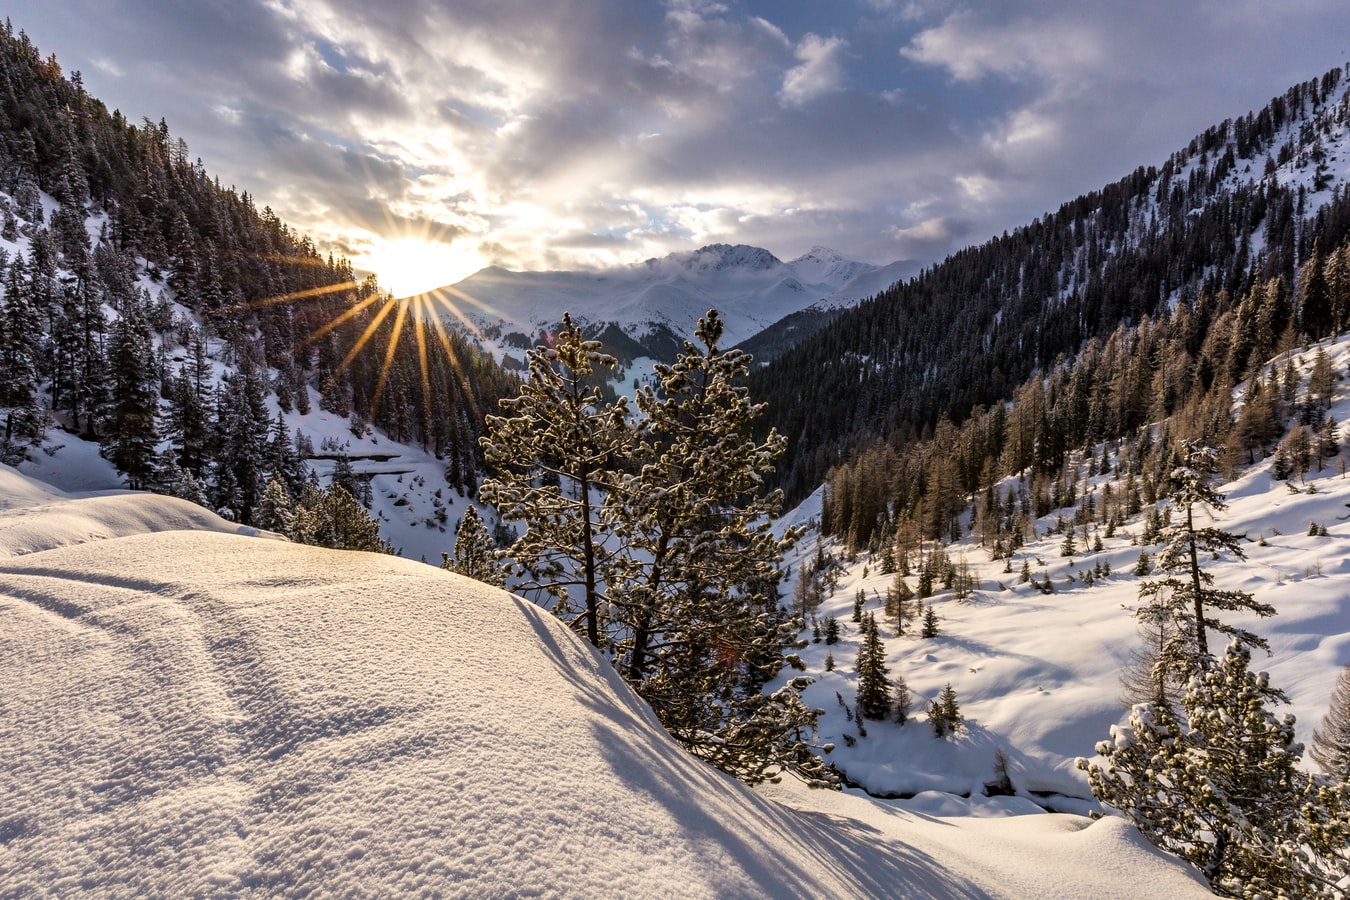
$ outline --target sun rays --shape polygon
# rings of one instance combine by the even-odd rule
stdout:
[[[287,304],[303,306],[350,295],[351,300],[320,325],[299,338],[291,348],[294,355],[347,326],[361,329],[319,389],[324,392],[352,366],[363,352],[380,353],[379,375],[371,399],[371,416],[374,420],[385,395],[391,373],[399,363],[399,347],[415,348],[415,360],[422,396],[429,399],[437,388],[431,347],[440,348],[455,384],[468,403],[473,416],[480,419],[484,415],[474,390],[472,374],[449,332],[456,329],[472,339],[481,338],[481,331],[464,310],[485,306],[458,288],[448,287],[400,299],[373,280],[362,282],[348,280],[278,295],[240,305],[243,310],[261,310]],[[329,264],[316,259],[312,263],[329,271]]]

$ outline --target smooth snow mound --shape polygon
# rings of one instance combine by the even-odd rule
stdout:
[[[209,530],[185,530],[178,507],[144,495],[73,499],[16,482],[9,510],[31,533],[53,536],[53,547],[0,559],[0,895],[385,895],[633,897],[833,897],[1208,896],[1188,870],[1145,847],[1132,828],[1062,816],[943,820],[861,798],[815,792],[784,794],[802,813],[764,798],[683,754],[603,659],[548,614],[502,591],[396,557],[325,550]],[[71,506],[88,503],[127,533],[102,539],[70,526]]]
[[[258,534],[258,530],[235,524],[193,503],[169,497],[120,491],[82,496],[69,494],[21,474],[11,467],[0,464],[0,558],[23,555],[86,542],[149,532],[181,530]]]

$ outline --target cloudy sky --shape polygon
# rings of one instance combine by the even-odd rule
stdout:
[[[750,242],[787,260],[821,243],[868,262],[928,261],[1012,227],[1144,164],[1157,164],[1207,126],[1262,105],[1275,93],[1350,60],[1350,4],[1342,0],[767,0],[379,0],[9,0],[5,14],[68,71],[80,69],[89,91],[133,120],[161,118],[214,173],[402,293],[451,282],[486,263],[529,270],[629,262],[714,242]]]

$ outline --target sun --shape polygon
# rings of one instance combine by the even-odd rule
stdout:
[[[361,259],[352,261],[361,268],[374,272],[382,289],[391,293],[398,298],[409,297],[459,282],[483,267],[485,263],[476,246],[462,242],[451,243],[427,241],[416,238],[397,238],[393,239],[377,239],[369,251]]]

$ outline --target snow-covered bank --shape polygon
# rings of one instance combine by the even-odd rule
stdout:
[[[862,798],[777,787],[770,792],[802,813],[757,794],[683,754],[603,660],[548,615],[509,594],[404,559],[310,548],[213,530],[157,516],[158,498],[122,494],[121,504],[146,504],[140,525],[102,538],[45,518],[78,510],[97,520],[108,498],[64,499],[4,469],[8,516],[32,519],[28,528],[57,536],[48,549],[19,555],[6,544],[0,570],[0,892],[22,895],[203,895],[426,892],[457,896],[1139,896],[1205,896],[1205,888],[1185,868],[1143,846],[1131,828],[1073,817],[943,818]]]

